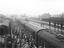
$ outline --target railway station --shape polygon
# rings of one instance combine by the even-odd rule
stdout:
[[[41,32],[43,31],[39,29],[39,30],[33,27],[32,25],[28,24],[27,25],[27,21],[21,21],[21,22],[18,20],[16,20],[8,19],[8,21],[7,21],[7,17],[6,20],[2,20],[4,21],[0,20],[1,21],[0,26],[0,47],[3,48],[56,48],[56,46],[52,44],[45,39],[43,37],[45,36],[42,34],[44,36],[42,37],[41,35],[40,37],[40,32]]]
[[[63,21],[64,22],[62,18],[61,22],[59,18],[56,20],[55,18],[51,19],[44,19],[42,20],[49,23],[46,24],[43,22],[43,24],[48,25],[47,24],[49,25],[48,31],[47,28],[40,28],[35,25],[32,24],[31,26],[31,23],[28,22],[27,24],[27,21],[23,20],[21,21],[17,19],[18,20],[7,19],[10,21],[5,20],[7,21],[3,21],[3,24],[1,21],[0,26],[0,47],[3,48],[63,48],[64,46],[64,33],[63,35],[64,32],[62,31],[63,29],[63,23],[64,25]],[[61,29],[61,31],[55,32],[52,31],[51,26],[55,28],[54,30],[56,30],[56,28]],[[42,22],[42,21],[37,22],[39,21],[36,22],[37,21],[31,21],[30,19],[30,22],[34,22],[41,24],[42,24]],[[51,24],[52,22],[53,24],[54,25]],[[58,24],[57,26],[55,25]],[[58,26],[59,25],[61,26]]]
[[[0,48],[64,48],[64,0],[0,0]]]

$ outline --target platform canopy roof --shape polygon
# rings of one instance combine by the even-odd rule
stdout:
[[[42,20],[49,22],[60,24],[64,24],[64,18],[60,17],[49,17],[51,18],[44,19]]]

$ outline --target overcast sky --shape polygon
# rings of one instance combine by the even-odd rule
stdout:
[[[23,14],[31,16],[35,16],[40,15],[44,13],[57,14],[64,12],[64,1],[62,0],[0,0],[0,13],[5,14],[20,14],[18,15]]]

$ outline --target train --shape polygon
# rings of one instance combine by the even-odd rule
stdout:
[[[30,28],[35,31],[35,34],[37,34],[41,40],[45,39],[46,41],[50,43],[48,45],[51,44],[50,46],[56,46],[54,48],[64,48],[64,37],[60,35],[53,34],[49,32],[52,32],[52,30],[51,31],[49,29],[46,28],[40,29],[39,28],[35,28],[36,27],[29,24],[24,24]],[[33,20],[32,22],[34,22]],[[59,36],[60,36],[60,37]],[[37,38],[38,38],[38,37]],[[59,39],[60,38],[60,39]]]

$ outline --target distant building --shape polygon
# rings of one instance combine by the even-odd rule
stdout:
[[[48,13],[46,13],[44,14],[40,16],[39,15],[40,20],[50,18],[52,16]]]

